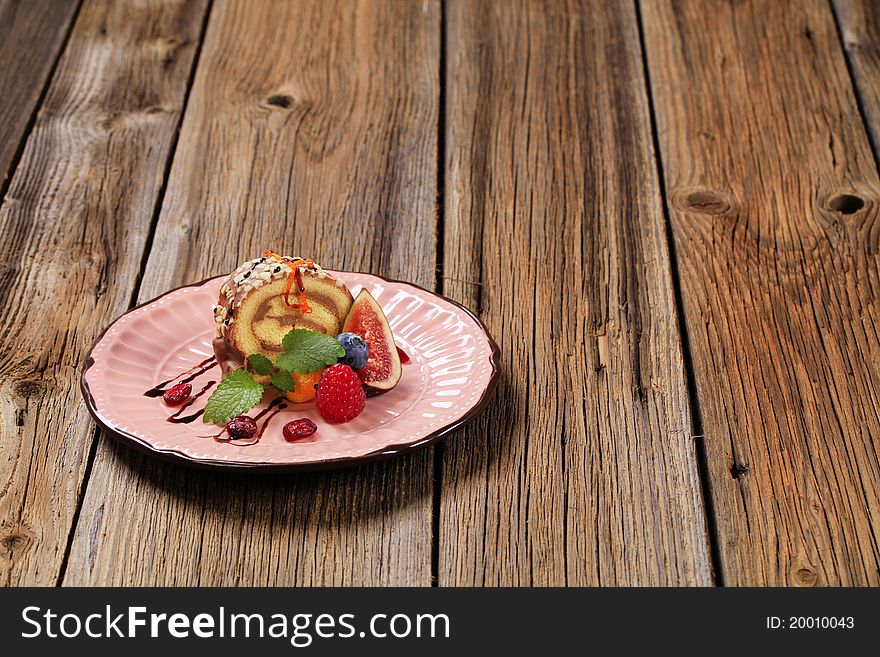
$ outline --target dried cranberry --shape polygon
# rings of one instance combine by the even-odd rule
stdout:
[[[283,435],[286,441],[291,442],[310,436],[317,431],[317,425],[311,420],[307,418],[297,419],[284,425],[283,430]]]
[[[398,346],[396,347],[400,362],[403,364],[406,364],[411,360],[408,354]]]
[[[166,404],[170,406],[179,406],[189,399],[192,391],[192,386],[188,383],[182,383],[174,386],[163,393],[163,399]]]
[[[233,418],[227,422],[226,429],[232,439],[248,439],[253,437],[256,433],[258,428],[255,420],[249,416],[245,415],[240,415]]]

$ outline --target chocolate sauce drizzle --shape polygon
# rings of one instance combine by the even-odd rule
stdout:
[[[187,424],[192,422],[204,413],[204,408],[192,414],[182,417],[180,417],[184,410],[191,406],[198,398],[202,396],[212,387],[218,382],[211,380],[195,395],[191,397],[189,401],[184,404],[177,412],[167,418],[166,421],[172,423],[180,423]]]
[[[274,400],[253,419],[257,422],[264,417],[263,423],[251,439],[237,440],[230,437],[223,437],[226,432],[225,426],[216,434],[203,437],[211,438],[217,442],[241,446],[250,446],[258,443],[262,437],[269,423],[278,413],[287,408],[284,397],[279,397]],[[216,356],[211,356],[190,368],[165,381],[158,384],[144,393],[146,397],[154,398],[163,396],[168,390],[167,386],[172,383],[179,385],[191,382],[206,372],[218,365]],[[215,385],[218,381],[212,380],[207,382],[204,386],[173,414],[166,419],[167,422],[177,424],[190,424],[204,414],[204,408],[188,415],[181,414]],[[301,280],[297,276],[300,289],[302,290]]]
[[[181,424],[188,424],[194,421],[204,413],[204,407],[196,412],[187,416],[179,417],[176,415],[166,418],[166,421],[170,423]]]
[[[190,382],[207,371],[218,365],[216,356],[212,356],[206,359],[187,370],[178,374],[174,377],[158,384],[144,393],[144,396],[153,398],[162,396],[168,389],[164,387],[187,375],[189,376],[178,382],[178,384],[182,384]]]

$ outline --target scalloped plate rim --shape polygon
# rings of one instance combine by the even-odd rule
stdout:
[[[434,431],[411,442],[390,444],[372,452],[357,456],[299,462],[245,462],[232,459],[198,459],[175,449],[159,448],[136,436],[114,426],[102,416],[95,403],[87,382],[87,373],[95,362],[92,354],[111,328],[124,317],[175,292],[189,288],[198,288],[229,275],[211,276],[196,282],[178,286],[127,310],[105,327],[93,342],[84,359],[80,382],[80,390],[89,413],[101,430],[119,441],[141,452],[165,461],[207,470],[221,470],[241,472],[274,472],[287,473],[346,468],[387,459],[418,450],[438,442],[451,432],[469,422],[481,413],[488,404],[497,388],[500,376],[500,349],[483,322],[475,313],[455,300],[410,282],[390,278],[368,272],[334,270],[344,274],[373,277],[391,284],[410,287],[446,302],[469,317],[477,326],[488,342],[490,349],[491,375],[479,399],[460,417]]]

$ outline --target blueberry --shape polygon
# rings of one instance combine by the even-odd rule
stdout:
[[[361,336],[350,332],[345,332],[338,335],[337,339],[345,351],[345,356],[339,359],[339,362],[349,365],[352,369],[356,370],[364,367],[367,363],[369,352],[368,346]]]

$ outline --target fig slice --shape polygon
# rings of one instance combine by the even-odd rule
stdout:
[[[357,371],[362,382],[369,392],[376,393],[389,391],[396,386],[401,376],[402,370],[401,363],[391,329],[385,315],[377,301],[368,290],[362,289],[355,300],[344,322],[343,331],[360,335],[367,344],[369,353],[366,365]]]

